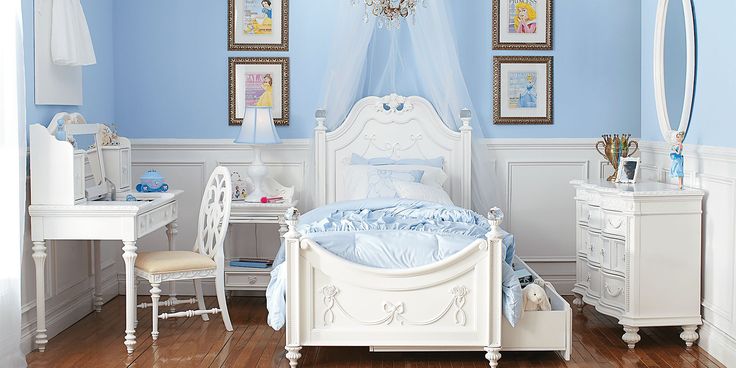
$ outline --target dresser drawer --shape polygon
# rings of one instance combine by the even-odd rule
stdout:
[[[587,234],[588,239],[587,252],[588,261],[596,265],[597,266],[601,264],[602,258],[602,238],[600,233],[588,231]]]
[[[621,277],[606,274],[602,274],[602,303],[625,311],[626,304],[625,293],[625,279]]]
[[[601,230],[602,226],[602,211],[599,207],[595,207],[591,206],[588,211],[588,224],[589,228],[597,230]]]
[[[577,201],[576,204],[576,216],[577,222],[583,224],[587,224],[589,221],[590,217],[589,206],[586,202],[582,201]]]
[[[608,271],[621,274],[623,276],[626,272],[626,241],[617,239],[605,237],[602,238],[602,267]]]
[[[588,264],[586,259],[582,257],[578,257],[576,264],[576,284],[588,288],[589,286],[589,280],[587,268],[588,268]]]
[[[601,273],[599,268],[592,265],[588,264],[586,272],[587,273],[586,278],[588,285],[587,296],[598,300],[601,296]]]
[[[237,272],[225,271],[225,282],[229,289],[234,289],[247,290],[251,289],[258,290],[265,290],[269,284],[270,276],[268,273],[263,273],[236,271]]]
[[[622,236],[622,237],[626,236],[627,224],[627,216],[620,213],[613,212],[607,211],[603,211],[603,232],[613,235]]]
[[[577,231],[576,236],[576,246],[578,254],[587,255],[589,250],[589,238],[588,231],[587,227],[578,225],[576,228]]]

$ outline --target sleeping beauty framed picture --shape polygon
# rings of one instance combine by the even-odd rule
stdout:
[[[553,0],[491,0],[493,5],[492,16],[493,21],[492,42],[493,49],[500,50],[552,50],[552,24]]]
[[[241,125],[246,106],[271,106],[275,125],[289,125],[289,59],[285,57],[229,57],[229,125]]]
[[[493,124],[553,124],[553,58],[549,56],[495,56],[493,60]]]
[[[228,49],[232,51],[289,51],[289,0],[228,0]]]

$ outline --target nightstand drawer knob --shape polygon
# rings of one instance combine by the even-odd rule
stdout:
[[[249,276],[248,278],[248,282],[251,286],[252,285],[256,284],[257,280],[257,277],[255,276]]]

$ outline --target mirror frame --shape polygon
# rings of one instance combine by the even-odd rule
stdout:
[[[657,113],[660,130],[665,141],[670,143],[674,138],[673,132],[687,132],[689,126],[693,102],[695,77],[695,41],[694,18],[691,0],[659,0],[658,5],[654,38],[654,87]],[[668,114],[664,69],[665,36],[666,30],[668,5],[670,1],[682,1],[685,23],[686,51],[687,62],[686,67],[685,90],[683,105],[679,125],[677,131],[672,130],[671,118]]]

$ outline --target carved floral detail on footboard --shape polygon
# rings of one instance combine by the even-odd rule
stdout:
[[[450,291],[452,297],[447,306],[434,317],[425,321],[411,321],[404,316],[405,306],[404,302],[398,302],[394,303],[385,301],[381,304],[384,316],[376,320],[371,321],[362,320],[354,316],[341,305],[337,297],[340,291],[336,286],[329,284],[322,288],[323,301],[325,308],[323,315],[324,326],[328,326],[334,323],[335,317],[335,309],[339,310],[342,314],[354,322],[366,326],[390,325],[395,321],[402,325],[421,326],[433,324],[440,320],[449,313],[451,309],[455,308],[454,316],[455,324],[460,326],[464,326],[466,322],[466,314],[463,308],[466,302],[466,297],[470,290],[464,286],[455,286]]]

